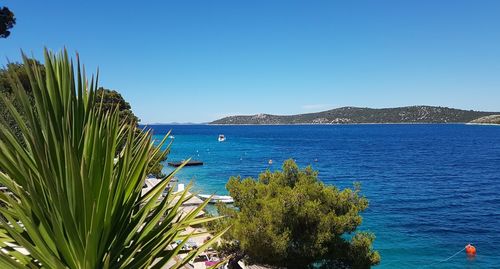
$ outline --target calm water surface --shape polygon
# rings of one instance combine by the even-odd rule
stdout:
[[[457,125],[358,125],[310,126],[210,126],[206,125],[178,126],[152,126],[158,139],[171,129],[175,138],[169,160],[180,160],[190,157],[204,161],[205,166],[184,168],[177,176],[183,182],[194,181],[196,190],[203,193],[226,194],[225,184],[230,176],[255,177],[265,169],[279,169],[283,160],[294,158],[300,166],[312,165],[319,173],[320,178],[323,182],[341,187],[351,187],[354,181],[362,182],[363,193],[370,199],[370,207],[364,214],[363,230],[370,230],[376,234],[375,248],[380,251],[382,262],[377,268],[500,268],[500,126]],[[467,259],[463,252],[446,261],[440,262],[462,249],[468,241],[476,245],[479,254],[474,260]],[[227,141],[220,144],[217,140],[218,134],[225,134]],[[271,158],[274,164],[267,164]]]

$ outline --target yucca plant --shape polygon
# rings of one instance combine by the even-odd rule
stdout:
[[[169,262],[172,268],[179,268],[218,239],[218,234],[201,247],[191,252],[182,260],[176,256],[191,234],[182,233],[186,227],[207,222],[214,218],[196,218],[206,204],[187,214],[181,215],[178,210],[182,203],[189,199],[188,188],[182,193],[169,192],[164,199],[160,199],[163,191],[177,170],[169,175],[144,196],[140,194],[151,163],[167,154],[166,139],[155,145],[149,132],[145,130],[137,132],[135,124],[124,124],[119,121],[117,110],[104,112],[95,101],[97,78],[88,81],[77,59],[76,70],[66,51],[56,54],[44,50],[45,75],[23,55],[26,70],[29,76],[33,97],[29,97],[16,75],[12,73],[10,80],[18,105],[14,107],[10,100],[3,98],[3,103],[17,123],[23,135],[21,140],[13,134],[12,130],[0,122],[0,182],[7,190],[0,193],[0,268],[72,268],[76,269],[127,268],[160,268]],[[183,242],[174,247],[171,243],[179,240]]]

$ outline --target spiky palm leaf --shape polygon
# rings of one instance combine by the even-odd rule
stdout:
[[[140,195],[148,169],[148,164],[167,152],[162,149],[166,139],[156,146],[152,142],[150,132],[136,132],[135,126],[119,123],[118,111],[103,112],[94,100],[94,93],[97,88],[97,78],[88,82],[78,60],[76,71],[66,52],[56,55],[45,50],[45,75],[23,55],[27,73],[30,79],[34,102],[29,98],[15,74],[10,77],[20,108],[16,108],[5,98],[4,102],[23,133],[23,142],[15,137],[10,129],[0,123],[0,184],[8,188],[9,193],[0,192],[0,268],[63,268],[86,269],[109,268],[159,268],[174,258],[182,247],[182,243],[176,247],[170,247],[171,243],[180,240],[184,243],[190,237],[182,234],[187,226],[208,222],[211,218],[196,218],[197,214],[206,204],[189,214],[181,215],[178,210],[182,203],[189,199],[188,188],[182,193],[168,193],[164,200],[158,199],[177,169],[145,195]],[[219,237],[215,236],[210,242],[195,251],[190,252],[186,258],[178,260],[173,268],[179,268]]]

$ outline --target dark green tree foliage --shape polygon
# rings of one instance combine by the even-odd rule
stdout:
[[[10,31],[9,30],[15,25],[16,21],[15,16],[14,18],[14,13],[10,11],[7,7],[4,7],[0,8],[0,38],[6,38],[10,35]]]
[[[130,104],[126,101],[124,99],[121,94],[114,90],[107,89],[100,87],[96,93],[96,103],[102,103],[102,107],[104,111],[108,111],[114,109],[118,107],[120,114],[120,121],[131,122],[136,124],[140,121],[134,114],[131,109]]]
[[[230,222],[234,225],[227,238],[239,243],[240,250],[246,254],[252,262],[287,268],[311,268],[314,264],[330,268],[342,264],[355,268],[367,268],[380,262],[380,255],[371,248],[375,237],[372,233],[354,233],[363,220],[360,215],[368,206],[368,200],[360,194],[359,184],[353,189],[345,189],[341,191],[333,186],[327,186],[317,179],[317,172],[310,167],[301,170],[292,159],[282,165],[282,171],[273,172],[269,171],[260,174],[259,179],[231,177],[226,186],[231,195],[235,200],[235,206],[240,209],[227,213],[228,207],[222,213],[229,216],[224,222],[220,222],[213,227],[219,229]]]
[[[25,68],[24,64],[16,63],[10,63],[4,68],[0,69],[0,93],[5,99],[13,104],[17,108],[19,107],[19,103],[15,99],[8,74],[10,73],[14,75],[10,77],[16,77],[19,79],[14,83],[20,83],[27,92],[31,102],[33,102],[33,97],[31,91],[31,87],[28,75]],[[21,139],[21,133],[19,128],[14,120],[6,108],[2,100],[0,98],[0,121],[6,122],[6,126],[11,128],[19,141],[24,141]],[[27,61],[32,65],[33,65],[40,69],[42,75],[46,75],[45,74],[44,66],[38,61],[34,59],[28,59]]]
[[[11,85],[9,81],[8,73],[10,72],[19,79],[19,81],[27,92],[31,95],[32,88],[30,84],[29,78],[25,68],[25,65],[21,63],[10,63],[4,68],[0,68],[0,92],[12,94],[12,89]],[[45,74],[45,68],[38,60],[34,59],[28,59],[30,65],[34,65],[41,70],[43,76]]]

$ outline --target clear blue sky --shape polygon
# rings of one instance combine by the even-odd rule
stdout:
[[[78,51],[89,72],[100,67],[101,85],[121,92],[143,123],[166,122],[205,122],[230,114],[254,114],[259,113],[290,114],[318,111],[341,106],[389,107],[420,104],[439,105],[468,109],[500,111],[500,1],[445,0],[313,1],[269,0],[253,1],[121,1],[28,1],[11,0],[0,3],[9,7],[16,15],[18,22],[9,38],[0,40],[0,64],[5,65],[6,59],[18,61],[20,48],[39,57],[44,46],[57,51],[65,46],[72,52]]]

